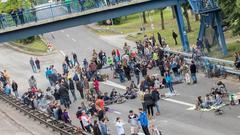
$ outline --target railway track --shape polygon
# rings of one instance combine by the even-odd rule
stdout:
[[[5,102],[14,107],[18,110],[36,121],[39,121],[41,125],[42,124],[56,132],[60,133],[60,135],[90,135],[90,134],[84,131],[73,125],[67,124],[62,121],[56,120],[50,115],[46,113],[39,110],[33,109],[28,106],[23,104],[20,100],[12,96],[9,96],[0,91],[0,99]]]

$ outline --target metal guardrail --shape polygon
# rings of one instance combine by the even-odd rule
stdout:
[[[12,96],[9,96],[5,94],[1,91],[0,92],[0,99],[1,99],[7,103],[14,107],[21,112],[22,112],[26,115],[27,115],[31,118],[40,122],[40,124],[44,124],[47,127],[51,128],[53,131],[58,132],[62,135],[90,135],[90,134],[85,132],[85,131],[80,130],[78,127],[68,124],[64,123],[63,121],[55,120],[51,115],[47,114],[46,113],[39,110],[33,109],[28,106],[23,104],[20,100]]]
[[[240,70],[236,70],[234,66],[234,62],[232,61],[220,59],[209,57],[204,56],[199,58],[203,60],[208,60],[209,62],[214,64],[218,66],[219,67],[223,67],[225,71],[226,72],[230,74],[231,74],[235,75],[240,76]],[[188,60],[188,63],[192,58],[192,54],[184,52],[180,52],[172,50],[170,50],[162,49],[166,52],[173,54],[180,54],[184,56],[184,58]]]

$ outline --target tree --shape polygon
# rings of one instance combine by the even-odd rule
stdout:
[[[161,27],[163,31],[165,28],[164,20],[164,16],[163,12],[164,8],[162,9],[160,9],[160,13],[161,23]]]
[[[183,4],[182,6],[184,11],[183,14],[187,22],[187,32],[191,32],[192,30],[191,26],[190,21],[188,10],[189,8],[190,10],[190,6],[187,2],[187,4]]]
[[[218,2],[220,6],[226,17],[226,21],[228,21],[230,25],[230,26],[233,30],[233,35],[240,35],[240,18],[239,20],[240,16],[240,0],[218,0]]]
[[[172,14],[173,19],[177,18],[176,17],[176,14],[174,8],[174,6],[171,6]]]
[[[143,23],[146,24],[147,23],[145,11],[142,13],[143,21]]]

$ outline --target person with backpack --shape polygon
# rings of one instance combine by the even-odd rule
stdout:
[[[138,122],[138,115],[133,112],[133,110],[130,110],[129,113],[128,118],[128,122],[130,125],[130,131],[131,135],[136,135],[138,132],[138,125],[139,127]]]

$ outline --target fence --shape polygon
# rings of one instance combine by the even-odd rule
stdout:
[[[26,115],[27,115],[31,118],[38,121],[42,124],[43,124],[47,127],[52,128],[53,131],[58,132],[62,135],[90,135],[90,134],[85,132],[85,131],[80,130],[78,127],[68,124],[67,124],[62,121],[56,120],[50,115],[35,109],[32,109],[32,108],[28,106],[23,104],[20,100],[12,96],[9,96],[5,94],[1,91],[0,92],[0,99],[4,101],[14,107],[21,112],[22,112]]]

